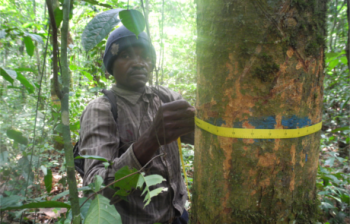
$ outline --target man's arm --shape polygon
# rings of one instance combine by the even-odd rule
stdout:
[[[132,168],[140,169],[142,167],[135,155],[132,149],[132,144],[121,157],[118,157],[119,149],[119,137],[117,131],[117,127],[111,111],[111,106],[107,99],[100,97],[89,104],[82,114],[81,121],[81,130],[80,134],[81,138],[80,145],[79,144],[80,150],[83,155],[94,155],[103,157],[113,162],[113,166],[109,168],[108,179],[110,181],[114,179],[114,174],[116,171],[124,166],[128,166]],[[92,182],[95,175],[99,175],[103,178],[105,178],[106,170],[102,162],[97,160],[86,159],[84,168],[85,172],[84,181],[84,186]]]

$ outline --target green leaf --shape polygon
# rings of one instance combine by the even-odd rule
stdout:
[[[81,207],[80,211],[83,218],[84,220],[88,212],[89,208],[91,204],[91,199],[90,199]],[[81,198],[79,198],[79,204],[81,205],[87,198],[85,197]]]
[[[331,209],[336,208],[334,206],[326,202],[321,202],[321,206],[322,208]]]
[[[130,10],[124,10],[119,13],[119,16],[124,26],[136,35],[136,38],[145,28],[145,19],[141,12],[132,9]]]
[[[15,71],[8,69],[6,69],[0,66],[0,75],[3,76],[4,79],[8,81],[9,81],[12,85],[15,78],[16,80],[17,74]]]
[[[103,183],[103,178],[101,176],[97,175],[95,176],[94,187],[94,191],[97,192],[99,191]]]
[[[144,177],[144,173],[139,174],[139,173],[133,175],[119,181],[113,186],[120,189],[115,193],[115,195],[124,196],[124,197],[130,194],[131,190],[135,188],[138,188],[142,190],[143,185],[145,184],[145,186],[141,196],[145,194],[145,198],[144,201],[146,202],[145,206],[149,204],[151,200],[151,198],[157,195],[163,191],[165,189],[162,187],[158,188],[154,190],[150,191],[150,187],[158,184],[166,180],[162,176],[158,175],[152,175]],[[116,180],[120,179],[137,171],[137,169],[133,168],[134,169],[130,169],[126,166],[118,170],[115,174],[115,180]]]
[[[70,124],[70,129],[71,131],[75,131],[80,129],[80,121],[79,120],[73,124]]]
[[[136,173],[137,174],[128,177],[114,184],[114,187],[117,187],[123,190],[129,191],[133,188],[136,188],[140,174]],[[118,180],[128,175],[137,171],[137,169],[136,168],[130,169],[126,166],[124,166],[115,173],[115,180]]]
[[[85,218],[84,224],[120,224],[122,223],[121,218],[114,206],[109,204],[110,200],[101,195],[97,195],[95,199],[92,201],[89,209]]]
[[[336,52],[336,53],[334,52],[326,53],[326,59],[330,61],[331,60],[333,60],[342,55],[345,54],[345,51],[341,51],[343,52]]]
[[[1,206],[0,210],[7,207],[12,207],[21,206],[22,204],[22,202],[25,198],[21,196],[16,195],[12,195],[8,197],[4,197],[0,198],[1,203],[0,204],[0,208]]]
[[[46,189],[47,192],[50,193],[52,188],[52,178],[53,178],[51,169],[47,169],[47,173],[44,177],[44,181]]]
[[[22,134],[22,132],[12,129],[8,129],[6,133],[9,138],[12,139],[17,142],[21,144],[27,145],[28,143],[27,137],[26,139]]]
[[[147,185],[150,186],[156,185],[164,181],[166,181],[166,179],[159,175],[156,174],[154,175],[145,176],[144,178]]]
[[[30,68],[26,68],[20,67],[22,68],[18,68],[14,69],[14,71],[19,72],[31,72],[35,74],[36,74],[38,73],[34,70]]]
[[[85,51],[89,51],[105,38],[109,33],[120,21],[118,18],[118,14],[123,9],[112,9],[101,13],[96,16],[88,23],[84,29],[81,39],[82,39],[82,44],[85,50]]]
[[[6,162],[7,164],[8,160],[8,151],[4,151],[0,153],[0,167],[5,165]]]
[[[329,63],[329,64],[327,69],[330,70],[331,70],[339,64],[339,60],[337,59],[334,60]]]
[[[346,57],[347,56],[344,56],[340,58],[341,62],[345,65],[347,65],[348,61]]]
[[[106,170],[109,166],[110,165],[109,162],[103,162],[102,164],[103,164],[105,168]]]
[[[81,71],[82,74],[87,78],[88,78],[89,81],[93,81],[93,77],[90,73],[83,71]]]
[[[63,20],[63,10],[61,10],[58,6],[54,11],[54,15],[57,28],[59,28],[60,25]]]
[[[145,180],[143,176],[144,176],[144,174],[143,172],[138,180],[136,187],[137,188],[142,189],[143,185],[145,182]]]
[[[68,210],[71,206],[68,204],[62,202],[54,201],[47,201],[43,202],[35,202],[23,205],[17,206],[5,207],[1,207],[0,211],[9,210],[13,210],[31,208],[68,208]]]
[[[326,166],[333,167],[335,159],[335,157],[330,157],[325,161],[324,166]]]
[[[129,195],[131,191],[126,190],[122,189],[121,189],[117,191],[116,192],[114,195],[117,195],[125,197]]]
[[[148,192],[145,196],[144,202],[146,202],[144,206],[145,208],[150,202],[152,197],[156,196],[161,193],[164,189],[164,187],[161,187],[157,188],[151,191],[148,191]]]
[[[108,160],[106,158],[98,156],[90,155],[80,155],[82,156],[78,156],[73,159],[93,159],[98,160],[104,162],[108,162]]]
[[[349,207],[350,203],[350,198],[348,194],[341,194],[340,197],[342,202],[349,204],[348,205]]]
[[[349,130],[350,130],[350,127],[347,126],[343,127],[337,128],[331,131],[333,133],[340,131]]]
[[[35,45],[34,44],[32,39],[30,38],[32,37],[26,36],[25,36],[23,40],[24,40],[25,48],[26,46],[26,51],[29,56],[33,56],[34,52]]]
[[[33,93],[35,89],[35,88],[21,73],[17,72],[17,80],[19,80],[21,84],[25,86],[28,92],[29,93]]]
[[[25,32],[25,36],[28,36],[33,40],[40,44],[43,44],[43,41],[41,36],[36,34],[30,33]]]

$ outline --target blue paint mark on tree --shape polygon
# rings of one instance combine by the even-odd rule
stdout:
[[[311,121],[308,117],[300,118],[294,115],[289,118],[283,117],[281,123],[281,124],[289,129],[301,128],[307,126],[311,125]]]
[[[274,129],[274,128],[276,124],[276,120],[274,116],[268,116],[264,117],[250,117],[247,121],[257,129]]]
[[[301,128],[306,126],[310,126],[312,124],[310,119],[307,117],[298,117],[294,115],[288,117],[284,116],[282,119],[281,124],[285,127],[283,128],[292,129]],[[275,116],[264,116],[262,117],[252,117],[248,118],[248,122],[257,129],[274,129],[276,124],[277,124]],[[221,118],[214,118],[212,117],[207,120],[207,122],[216,126],[221,126],[226,124],[226,121]],[[233,122],[232,128],[242,128],[243,122],[245,121],[237,121]]]

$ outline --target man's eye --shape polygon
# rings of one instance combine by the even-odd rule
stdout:
[[[143,54],[143,58],[146,60],[151,60],[151,56],[149,54],[145,54],[144,56]]]

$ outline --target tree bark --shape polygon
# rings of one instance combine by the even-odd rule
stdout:
[[[197,0],[197,27],[198,31],[197,48],[197,117],[213,125],[232,128],[265,129],[295,129],[319,123],[322,118],[325,18],[326,0],[311,1],[279,0],[263,1],[247,0]],[[317,221],[318,205],[315,188],[320,142],[319,133],[293,139],[236,139],[216,136],[196,127],[195,136],[195,166],[192,212],[192,223],[313,223]]]
[[[71,205],[72,209],[73,224],[80,224],[80,213],[79,202],[75,172],[73,153],[70,134],[69,117],[69,96],[70,78],[68,62],[67,57],[67,49],[69,20],[69,16],[70,0],[64,0],[63,7],[63,22],[61,30],[61,72],[63,88],[62,87],[61,112],[62,122],[63,128],[62,128],[64,144],[66,164],[67,170],[67,181],[69,186],[70,198]]]

